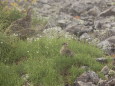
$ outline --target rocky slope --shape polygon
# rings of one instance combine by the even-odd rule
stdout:
[[[96,44],[104,50],[105,50],[107,54],[114,54],[115,52],[115,15],[115,1],[113,0],[39,0],[34,6],[34,8],[38,14],[42,16],[47,17],[49,18],[49,22],[47,26],[47,28],[50,27],[55,27],[59,26],[60,27],[66,31],[67,31],[76,35],[81,39],[79,40],[85,40],[89,42],[89,43],[93,43]]]

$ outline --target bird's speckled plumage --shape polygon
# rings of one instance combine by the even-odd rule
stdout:
[[[68,48],[68,44],[67,43],[63,43],[62,46],[61,50],[60,48],[60,53],[61,55],[70,56],[74,56],[74,52],[72,51]]]

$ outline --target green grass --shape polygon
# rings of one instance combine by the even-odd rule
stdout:
[[[2,6],[0,6],[0,31],[4,32],[9,25],[14,21],[24,16],[23,14],[15,9],[6,9],[4,5],[4,7]]]
[[[0,74],[2,75],[2,78],[0,78],[0,82],[1,80],[2,82],[0,85],[1,86],[21,86],[22,82],[20,79],[21,76],[19,75],[24,74],[29,74],[29,76],[28,81],[32,83],[35,86],[64,86],[64,83],[67,82],[71,84],[73,83],[77,76],[78,77],[82,72],[83,74],[84,70],[80,68],[83,66],[89,66],[91,70],[98,72],[101,70],[104,65],[99,63],[95,61],[95,57],[96,58],[103,56],[103,52],[99,49],[92,45],[86,44],[88,43],[83,43],[72,39],[62,38],[59,39],[55,38],[51,39],[46,37],[43,37],[36,41],[31,42],[23,41],[19,40],[15,38],[4,36],[6,35],[1,34],[0,37],[0,63],[2,63],[1,68]],[[69,44],[69,48],[77,54],[73,57],[69,57],[63,56],[59,54],[59,51],[62,45],[60,45],[64,42],[66,42]],[[8,71],[14,72],[13,75],[9,73]],[[5,75],[3,71],[6,71],[7,76]],[[7,69],[7,64],[9,67],[9,69]],[[9,84],[7,85],[6,85],[6,81]],[[15,64],[18,62],[18,65]],[[19,82],[16,81],[19,80]],[[14,81],[15,78],[15,83]]]
[[[16,71],[16,68],[15,67],[6,65],[2,63],[0,63],[0,86],[21,86],[23,83],[22,79],[21,79]]]

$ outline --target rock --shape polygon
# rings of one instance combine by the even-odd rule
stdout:
[[[109,16],[111,17],[107,17],[103,18],[104,17],[99,17],[94,20],[94,28],[97,30],[111,30],[113,27],[113,30],[115,26],[114,21],[115,23],[115,17],[113,16]]]
[[[98,85],[96,85],[91,82],[86,82],[78,81],[78,82],[79,86],[96,86]],[[76,85],[74,86],[78,86],[78,85]]]
[[[109,86],[115,86],[115,79],[112,79],[108,81],[107,84],[109,84]]]
[[[60,20],[58,21],[57,21],[59,26],[62,28],[65,28],[66,27],[68,23],[67,24],[67,20]]]
[[[89,10],[88,13],[89,15],[96,16],[100,13],[100,11],[98,7],[95,6]]]
[[[45,4],[48,3],[48,0],[39,0],[39,3]]]
[[[103,57],[101,58],[96,58],[96,61],[102,63],[103,64],[104,63],[108,63],[108,59]]]
[[[113,37],[109,37],[108,39],[105,39],[110,42],[111,46],[110,47],[110,54],[112,55],[113,54],[114,56],[115,52],[115,36],[111,36]]]
[[[112,36],[107,39],[106,40],[113,44],[115,44],[115,36]]]
[[[106,80],[104,80],[100,79],[98,83],[98,86],[105,86],[106,82]]]
[[[96,21],[94,21],[94,28],[97,29],[101,29],[102,27],[102,23],[98,20]]]
[[[90,5],[88,5],[84,3],[75,3],[71,6],[70,11],[72,16],[77,16],[78,14],[78,16],[82,14],[84,12],[89,11],[87,10],[93,7]]]
[[[106,54],[110,55],[111,53],[111,43],[109,41],[105,40],[106,41],[102,41],[96,45],[101,48],[105,51]]]
[[[115,71],[115,66],[113,66],[112,69],[113,70]]]
[[[100,13],[99,16],[104,16],[102,17],[111,16],[113,15],[114,17],[115,13],[115,6],[113,6],[108,9]]]
[[[115,57],[113,59],[112,65],[115,66]],[[114,71],[115,69],[115,68],[114,66]]]
[[[105,80],[101,80],[98,84],[98,86],[115,86],[115,79],[113,78],[114,79]]]
[[[115,71],[114,70],[110,70],[108,74],[110,78],[115,77]]]
[[[112,41],[114,38],[111,36],[115,36],[115,30],[113,29],[106,29],[108,28],[104,29],[103,28],[103,24],[102,26],[100,22],[99,26],[100,25],[99,27],[97,24],[96,29],[98,26],[98,29],[96,30],[94,30],[92,35],[96,38],[97,38],[101,41],[103,41],[111,37],[112,37]],[[99,30],[100,27],[102,29]]]
[[[104,40],[106,41],[101,41],[97,46],[103,49],[104,50],[105,50],[112,45],[108,42],[110,41]]]
[[[105,75],[105,79],[108,80],[109,79],[109,75]]]
[[[112,39],[113,43],[115,43],[115,41],[113,41],[113,40],[115,40],[115,38],[111,36],[115,36],[115,30],[104,30],[104,33],[101,35],[102,37],[100,37],[100,40],[108,40],[110,43]],[[109,39],[106,39],[109,38]],[[110,40],[110,41],[109,40]]]
[[[99,79],[98,75],[94,72],[93,71],[89,71],[84,73],[79,77],[78,76],[77,81],[87,82],[91,82],[97,84],[99,80]]]
[[[89,42],[92,40],[91,36],[87,33],[85,33],[80,36],[80,40],[85,40]]]
[[[97,38],[92,38],[94,39],[90,42],[95,45],[96,45],[101,41]]]
[[[108,74],[110,70],[108,66],[104,66],[101,71],[104,75],[107,75]]]
[[[79,2],[77,1],[75,2],[76,1],[72,2],[69,4],[68,4],[61,9],[61,12],[63,12],[67,14],[70,14],[72,16],[78,16],[82,13],[86,11],[87,9],[91,8],[90,5],[87,5],[83,2]]]
[[[69,26],[65,29],[66,31],[71,33],[79,37],[83,34],[86,33],[88,33],[92,31],[92,28],[89,28],[85,26],[81,25],[71,25]]]

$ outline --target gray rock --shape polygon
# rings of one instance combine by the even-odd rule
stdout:
[[[113,6],[108,9],[100,13],[99,16],[104,16],[102,17],[110,16],[114,16],[115,14],[115,6]]]
[[[66,30],[68,32],[72,33],[77,36],[80,37],[82,34],[91,32],[92,30],[92,28],[89,28],[85,26],[81,25],[72,25],[71,27],[71,25],[67,27]]]
[[[87,82],[91,82],[97,84],[99,80],[99,79],[98,75],[94,72],[93,71],[89,71],[84,73],[79,77],[78,76],[77,81]]]
[[[100,11],[98,7],[95,6],[89,10],[88,13],[89,15],[96,16],[100,13]]]
[[[111,45],[110,50],[110,54],[115,54],[115,36],[111,36],[113,37],[109,37],[108,39],[105,39],[110,42]]]
[[[101,58],[96,58],[96,61],[102,63],[103,64],[104,63],[108,63],[108,59],[103,57]]]
[[[104,40],[106,41],[101,41],[98,45],[98,47],[102,48],[104,50],[108,49],[111,45],[109,42],[110,41]]]
[[[110,78],[115,77],[115,71],[114,70],[110,70],[108,74]]]
[[[108,74],[110,70],[108,66],[104,66],[101,71],[104,75],[107,75]]]
[[[109,84],[109,86],[115,86],[115,78],[110,80],[106,83]]]
[[[100,79],[98,83],[98,86],[105,86],[106,84],[106,80],[104,80]]]
[[[65,28],[67,25],[67,20],[60,20],[58,21],[57,21],[59,26],[62,28]]]
[[[115,36],[115,34],[114,30],[109,29],[111,30],[106,29],[104,30],[102,30],[98,33],[100,37],[98,37],[101,41],[105,40],[110,37]],[[113,38],[112,39],[113,41]]]
[[[108,39],[105,39],[111,43],[115,44],[115,36],[111,36],[113,37],[109,37]]]
[[[111,49],[111,43],[109,41],[105,40],[106,41],[103,41],[99,43],[98,44],[97,46],[101,48],[105,51],[105,53],[110,55],[112,52],[111,51],[112,47]]]
[[[39,3],[45,4],[48,3],[48,0],[39,0]]]
[[[91,36],[87,33],[85,33],[80,36],[80,40],[87,40],[85,41],[90,42],[92,40]]]
[[[102,23],[98,20],[94,22],[94,28],[97,29],[101,29],[102,27]]]
[[[98,86],[115,86],[115,78],[111,78],[113,79],[105,80],[100,80],[98,84]]]
[[[79,86],[98,86],[96,85],[91,82],[86,82],[78,81]],[[76,86],[77,86],[77,85],[76,84]]]
[[[90,5],[88,5],[84,3],[74,3],[71,7],[70,12],[72,12],[72,14],[70,15],[75,16],[80,15],[84,12],[88,11],[89,9],[93,7],[93,6],[89,4]]]

